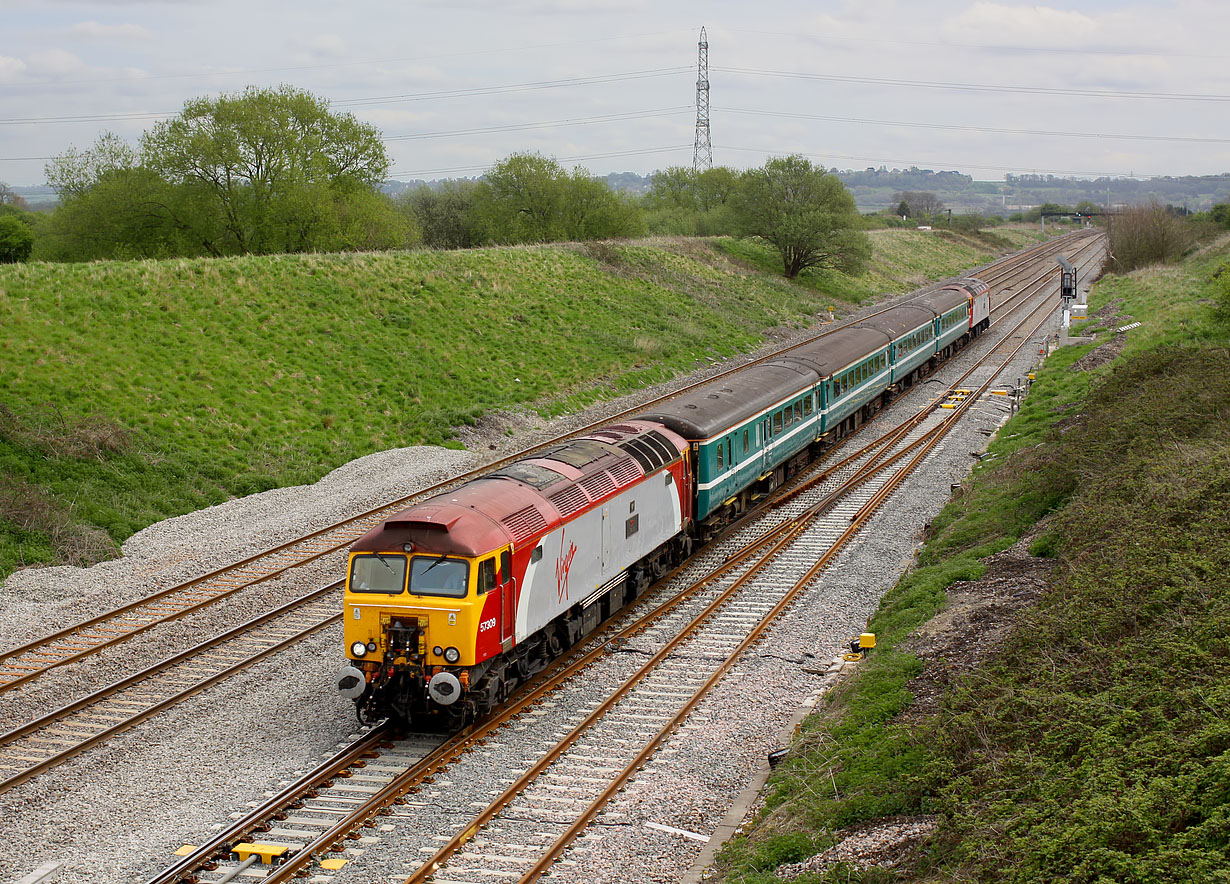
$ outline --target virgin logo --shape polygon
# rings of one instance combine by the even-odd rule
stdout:
[[[567,554],[564,553],[565,535],[561,530],[561,552],[556,562],[556,574],[557,580],[558,602],[561,603],[569,597],[568,590],[568,583],[571,566],[577,550],[575,543],[569,542]]]

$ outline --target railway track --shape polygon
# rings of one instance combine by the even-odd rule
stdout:
[[[0,653],[0,694],[20,687],[59,667],[68,665],[224,601],[272,579],[347,548],[358,536],[413,501],[562,441],[557,437],[449,480],[435,485],[182,583],[156,591],[140,599]],[[997,287],[1024,267],[1064,250],[1083,237],[1080,233],[1048,242],[980,269],[982,277]],[[652,406],[658,399],[606,417],[589,427],[566,434],[571,436]],[[668,394],[665,399],[715,379],[711,377]],[[773,357],[778,353],[738,365],[730,372]],[[800,346],[844,326],[835,327],[793,346]],[[1055,267],[1043,267],[1039,275],[1054,274]]]
[[[97,745],[270,656],[340,621],[342,583],[338,582],[312,592],[171,657],[0,735],[0,794],[49,769]]]
[[[164,884],[197,875],[202,883],[221,882],[268,857],[285,860],[267,869],[266,881],[284,881],[307,871],[317,859],[403,822],[421,832],[426,858],[405,881],[487,880],[493,869],[504,870],[500,877],[528,882],[543,874],[610,799],[648,759],[742,655],[814,583],[816,576],[995,381],[996,371],[980,368],[990,355],[1015,340],[1014,354],[1030,341],[1054,309],[1049,296],[948,389],[952,402],[935,401],[878,439],[831,465],[814,468],[694,557],[683,572],[668,576],[660,593],[670,598],[644,615],[645,599],[575,654],[560,661],[497,716],[447,740],[417,762],[350,797],[350,814],[304,813],[305,799],[282,796],[149,883]],[[465,764],[480,764],[483,751],[524,772],[495,797],[467,790]],[[585,670],[585,685],[569,684],[569,698],[577,706],[565,735],[535,729],[546,704],[562,702],[551,693]],[[244,853],[243,861],[225,858],[238,839],[255,837],[263,826],[267,854]],[[600,697],[593,693],[596,669],[618,670],[620,687]],[[267,822],[279,815],[300,820],[296,828]],[[335,856],[319,869],[335,872],[346,856]],[[446,796],[438,786],[447,786],[452,798],[444,814],[438,805]],[[483,805],[476,815],[463,810],[467,804]],[[968,394],[957,393],[962,384],[978,385]]]
[[[315,590],[253,620],[111,684],[10,731],[0,735],[0,794],[133,726],[277,652],[339,621],[340,583]],[[1010,300],[1002,301],[995,311],[1004,311],[1020,298],[1027,297],[1054,275],[1050,268],[1042,268],[1020,284]],[[1080,246],[1071,256],[1076,258],[1091,246],[1091,241]],[[311,536],[307,541],[317,543],[328,531]]]

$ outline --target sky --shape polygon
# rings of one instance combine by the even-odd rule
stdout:
[[[1230,4],[1222,0],[1020,3],[985,0],[855,0],[844,2],[613,0],[453,0],[449,2],[163,0],[0,0],[0,183],[43,184],[45,162],[72,147],[86,149],[107,130],[138,146],[141,134],[193,98],[285,83],[309,91],[382,131],[397,180],[475,177],[512,152],[535,151],[596,175],[692,165],[697,121],[696,90],[700,30],[707,32],[712,163],[742,169],[761,165],[770,157],[798,153],[827,168],[912,167],[963,172],[983,181],[1026,172],[1086,177],[1230,174]]]

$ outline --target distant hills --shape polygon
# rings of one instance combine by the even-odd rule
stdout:
[[[860,212],[873,212],[895,207],[894,194],[906,191],[934,192],[945,206],[957,213],[996,214],[1006,216],[1047,203],[1074,206],[1084,201],[1101,207],[1140,203],[1155,199],[1160,203],[1186,207],[1190,211],[1204,211],[1216,204],[1230,202],[1230,174],[1139,179],[1131,178],[1106,178],[1090,179],[1058,177],[1051,175],[1010,175],[1003,181],[978,181],[960,172],[917,169],[889,169],[882,167],[858,171],[830,169],[852,193]],[[629,172],[615,172],[600,177],[614,190],[639,195],[649,191],[652,176]],[[383,190],[391,194],[425,184],[431,186],[439,181],[386,182]]]
[[[1074,178],[1045,175],[1008,175],[1004,181],[978,181],[957,171],[936,171],[914,168],[904,170],[881,167],[858,171],[830,169],[849,189],[861,213],[879,211],[894,207],[893,195],[905,191],[934,192],[942,202],[956,213],[996,214],[1005,216],[1047,203],[1074,206],[1084,201],[1100,207],[1142,203],[1151,200],[1200,212],[1220,203],[1230,203],[1230,174],[1149,178]],[[601,177],[613,190],[640,195],[649,191],[652,177],[632,172],[613,172]],[[49,208],[55,204],[55,194],[48,185],[12,186],[12,190],[25,198],[32,209]],[[418,180],[406,181],[387,181],[381,189],[392,196],[423,185],[432,186],[443,182]]]

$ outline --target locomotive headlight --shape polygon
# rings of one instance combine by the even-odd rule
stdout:
[[[442,646],[434,646],[433,650],[433,654],[438,657],[443,656],[444,652]]]
[[[351,651],[353,656],[359,658],[365,657],[368,651],[368,647],[366,643],[362,641],[357,641],[352,644]]]
[[[447,662],[453,664],[457,663],[460,658],[460,651],[455,647],[449,647],[444,652],[444,657]]]
[[[373,653],[377,651],[378,646],[375,640],[369,640],[366,646],[366,648],[369,653]]]

